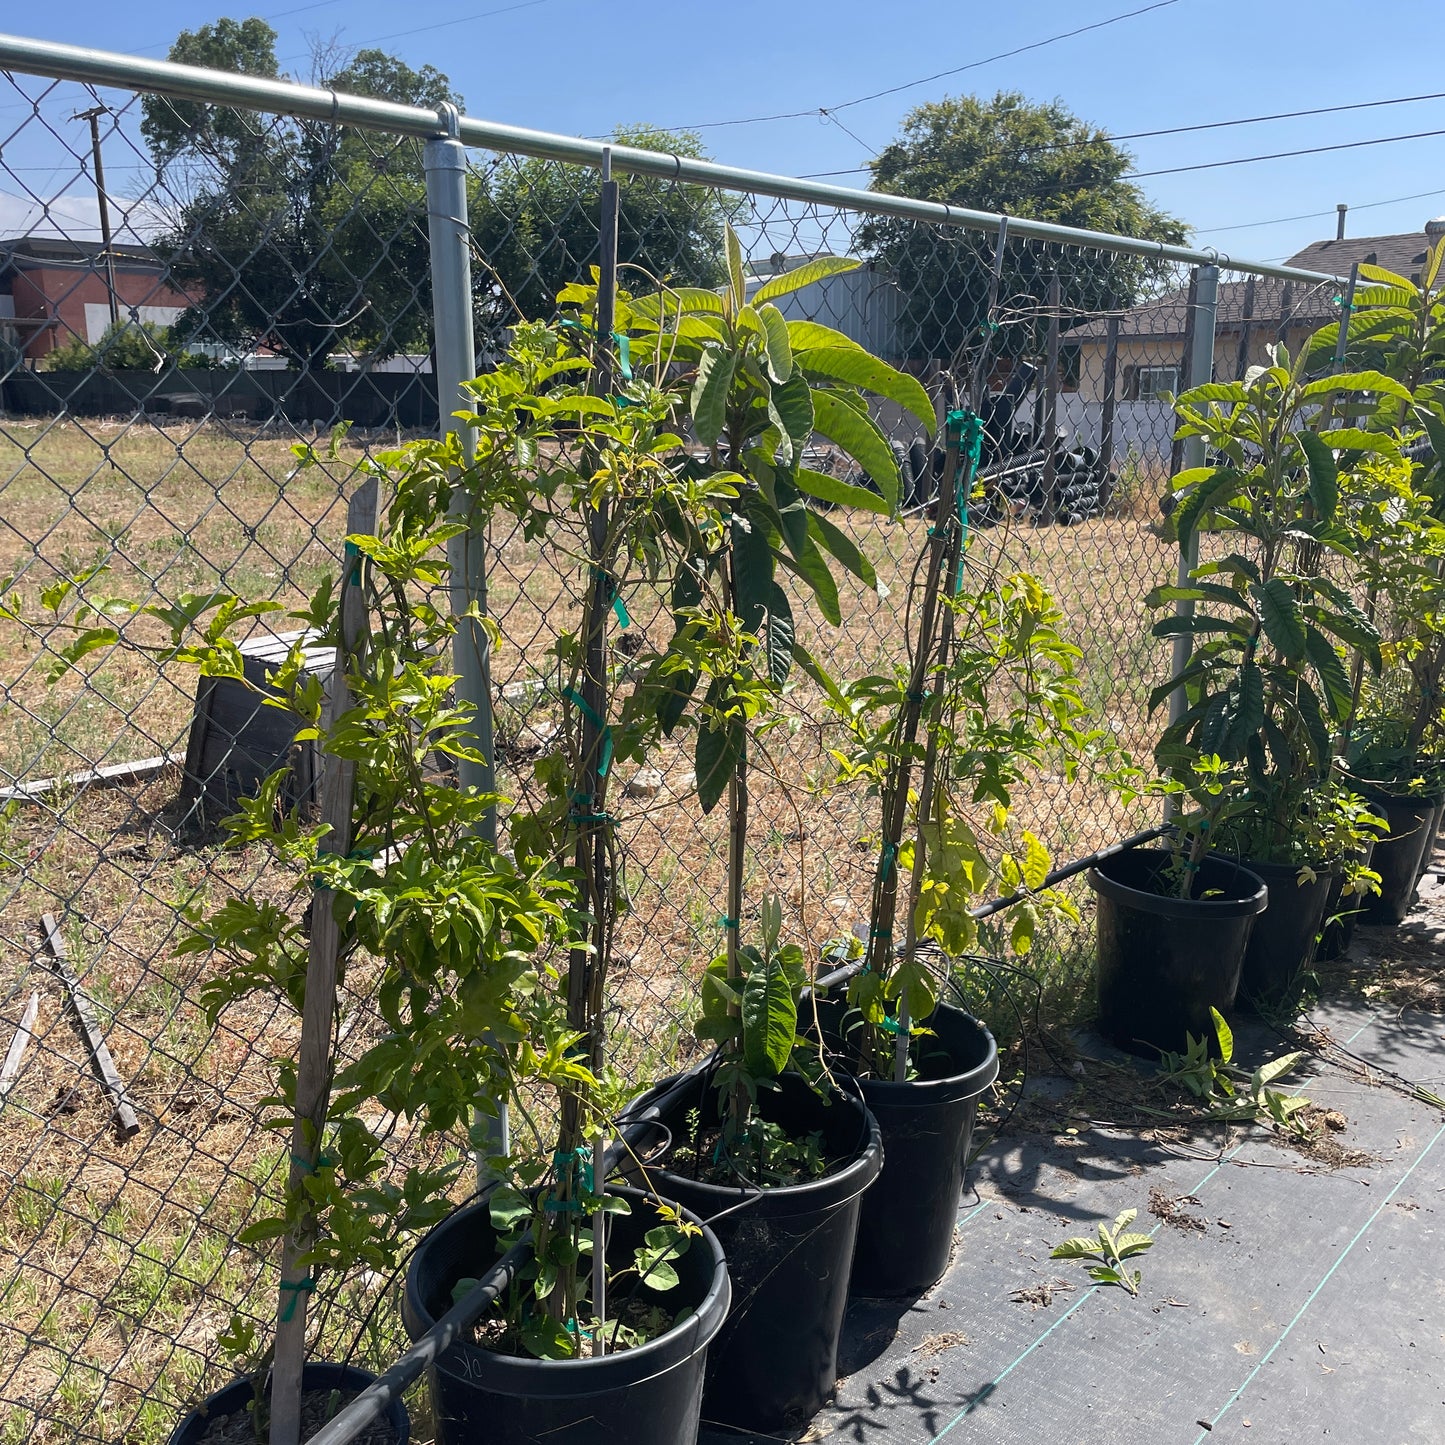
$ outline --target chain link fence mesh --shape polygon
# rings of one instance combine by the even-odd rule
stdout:
[[[216,587],[295,606],[339,562],[350,464],[437,427],[422,141],[11,75],[0,90],[0,574],[30,602],[57,578],[108,567],[106,590],[155,603]],[[221,847],[217,803],[295,751],[236,696],[198,695],[193,675],[121,652],[55,678],[42,633],[0,620],[5,704],[0,731],[0,1045],[29,1033],[18,1068],[0,1084],[0,1440],[161,1442],[182,1409],[223,1376],[218,1341],[236,1313],[265,1328],[275,1269],[235,1235],[281,1181],[282,1139],[263,1127],[271,1057],[295,1052],[295,1019],[258,1000],[207,1023],[197,993],[216,960],[175,954],[180,909],[244,892],[302,909],[306,888],[257,851]],[[971,565],[1033,571],[1063,608],[1091,707],[1122,748],[1147,758],[1153,730],[1145,699],[1169,668],[1143,599],[1177,563],[1158,502],[1178,461],[1167,394],[1181,388],[1196,315],[1188,270],[1092,245],[1049,243],[687,184],[626,176],[621,182],[620,285],[719,284],[724,225],[736,228],[756,282],[820,254],[859,256],[863,266],[788,297],[784,314],[829,325],[942,392],[945,376],[982,386],[989,504],[976,515]],[[688,755],[671,746],[618,781],[628,910],[621,923],[614,1003],[616,1063],[636,1081],[688,1060],[694,978],[721,942],[725,823],[698,811]],[[830,786],[835,735],[806,683],[762,748],[749,893],[764,882],[790,903],[793,927],[816,943],[862,922],[877,858],[868,799]],[[551,317],[555,292],[597,263],[600,178],[592,168],[474,151],[468,186],[479,369],[495,363],[516,321]],[[501,533],[489,539],[489,608],[504,638],[494,661],[497,763],[503,791],[525,795],[530,765],[561,725],[548,641],[579,619],[582,580],[557,548]],[[839,629],[796,598],[801,638],[840,675],[890,669],[905,655],[905,599],[929,523],[933,460],[918,425],[885,404],[874,409],[903,467],[903,518],[833,513],[877,567],[879,587],[845,584]],[[1220,285],[1213,374],[1233,376],[1338,314],[1330,288],[1228,273]],[[1060,771],[1031,778],[1015,813],[1064,862],[1156,820],[1088,775],[1068,784]],[[382,1365],[397,1353],[393,1281],[352,1279],[318,1312],[319,1352]],[[121,1138],[41,922],[51,914],[141,1124]],[[1080,991],[1092,956],[1088,919],[1041,935],[1027,966],[1049,990]],[[620,677],[638,638],[671,626],[663,597],[636,592],[611,643]],[[343,1054],[378,1028],[363,968],[346,980],[339,1035]],[[111,244],[101,242],[90,134],[72,116],[98,104]],[[388,1120],[396,1167],[459,1144],[414,1139],[405,1121]],[[291,449],[346,425],[333,464],[299,471]],[[868,484],[821,440],[809,464]]]

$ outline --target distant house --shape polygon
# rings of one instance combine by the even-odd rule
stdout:
[[[1261,277],[1219,284],[1213,368],[1214,379],[1238,379],[1247,367],[1264,363],[1266,346],[1282,340],[1293,354],[1314,331],[1338,319],[1339,285],[1335,283],[1306,284]],[[1164,392],[1177,392],[1182,384],[1187,313],[1187,290],[1181,289],[1119,314],[1117,331],[1116,396],[1120,402],[1148,402]],[[1314,243],[1287,260],[1291,267],[1344,277],[1356,262],[1370,262],[1416,280],[1433,238],[1445,230],[1445,222],[1431,222],[1424,230],[1398,235],[1342,238]],[[1069,363],[1081,402],[1101,402],[1103,397],[1109,323],[1101,317],[1065,332],[1062,346],[1075,352]]]
[[[1074,437],[1100,445],[1111,329],[1115,333],[1113,453],[1121,458],[1130,452],[1148,461],[1167,462],[1171,455],[1175,421],[1163,394],[1177,394],[1184,384],[1189,292],[1182,288],[1122,312],[1112,319],[1099,317],[1064,332],[1061,341],[1060,422]],[[1293,355],[1315,331],[1339,318],[1341,282],[1305,283],[1258,277],[1219,284],[1213,350],[1213,380],[1238,379],[1250,367],[1267,362],[1266,347],[1282,340]],[[1445,222],[1433,221],[1420,231],[1398,235],[1344,238],[1316,242],[1288,259],[1290,267],[1345,277],[1356,262],[1370,262],[1416,280],[1434,238],[1445,232]]]
[[[115,242],[110,247],[110,267],[100,243],[54,237],[30,236],[0,240],[0,340],[9,341],[30,364],[77,337],[94,345],[111,324],[109,272],[113,270],[116,301],[120,319],[170,326],[192,300],[169,281],[167,265],[145,245]]]

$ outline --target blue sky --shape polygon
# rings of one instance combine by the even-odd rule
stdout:
[[[936,0],[892,0],[882,7],[849,0],[756,0],[634,8],[577,0],[432,0],[400,6],[376,0],[256,0],[253,6],[153,0],[120,6],[99,0],[71,0],[55,8],[8,6],[5,27],[31,36],[162,57],[175,33],[223,15],[261,14],[277,29],[281,59],[304,76],[310,35],[388,49],[414,65],[430,63],[446,72],[474,115],[541,129],[600,136],[620,122],[697,127],[714,159],[792,175],[857,167],[895,136],[910,106],[948,94],[1015,88],[1036,99],[1057,99],[1113,135],[1312,107],[1445,91],[1445,8],[1413,0],[1370,7],[1318,0],[1306,10],[1263,0],[1182,0],[1089,33],[840,110],[835,121],[818,114],[767,124],[715,124],[780,111],[817,111],[1135,9],[1149,0],[1034,0],[1028,4],[941,4]],[[1274,260],[1333,232],[1336,201],[1351,203],[1351,234],[1411,231],[1445,209],[1445,135],[1366,148],[1148,178],[1140,182],[1153,201],[1185,219],[1198,241],[1240,256]],[[1128,142],[1140,172],[1445,127],[1445,99]],[[43,196],[58,144],[33,123],[6,140],[22,113],[7,86],[0,93],[0,156]],[[63,121],[82,95],[70,85],[46,100],[45,117],[67,132],[82,130]],[[122,153],[115,161],[114,190],[140,182]],[[867,177],[843,175],[838,183],[863,185]],[[1378,21],[1374,34],[1362,34],[1362,19]]]

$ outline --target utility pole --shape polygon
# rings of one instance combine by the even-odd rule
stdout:
[[[88,110],[75,114],[71,119],[88,121],[90,127],[95,186],[98,203],[103,257],[105,265],[111,327],[118,327],[120,319],[107,196],[105,186],[99,126],[99,117],[110,113],[108,107],[99,104]]]

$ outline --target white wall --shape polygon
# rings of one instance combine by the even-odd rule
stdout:
[[[163,328],[171,327],[185,308],[181,307],[143,305],[132,308],[122,304],[119,309],[122,322],[136,318],[142,323],[151,323]],[[86,338],[90,345],[98,344],[111,323],[109,303],[84,303]]]
[[[1128,402],[1122,400],[1116,404],[1114,422],[1114,455],[1117,465],[1132,451],[1142,458],[1168,463],[1171,453],[1175,419],[1171,406],[1161,401]],[[1067,429],[1073,439],[1098,447],[1102,434],[1102,403],[1084,400],[1078,393],[1062,393],[1059,398],[1059,425]]]

